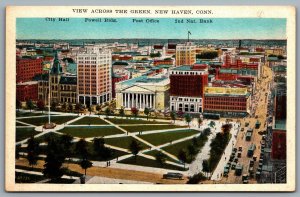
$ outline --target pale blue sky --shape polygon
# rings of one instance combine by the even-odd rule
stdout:
[[[274,18],[212,18],[213,23],[205,24],[204,23],[190,24],[185,23],[181,24],[175,23],[173,18],[159,18],[159,23],[146,23],[144,17],[144,23],[133,23],[131,18],[117,18],[118,23],[90,22],[85,22],[84,18],[70,18],[70,22],[58,22],[58,18],[56,18],[56,22],[48,22],[43,18],[17,18],[17,39],[103,39],[140,38],[150,38],[173,39],[186,39],[188,30],[193,34],[189,37],[192,39],[286,39],[286,19]]]

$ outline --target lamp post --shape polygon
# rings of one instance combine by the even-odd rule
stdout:
[[[51,103],[50,102],[51,98],[50,100],[51,96],[51,88],[50,81],[51,83],[50,76],[50,68],[48,71],[49,76],[48,74],[49,77],[48,78],[49,91],[48,94],[48,124],[50,125],[51,120],[50,115],[51,109],[50,111],[50,107]]]

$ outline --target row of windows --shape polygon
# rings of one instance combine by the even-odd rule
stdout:
[[[196,102],[201,102],[201,99],[186,98],[178,98],[172,97],[172,99],[170,100],[175,101],[181,101]]]

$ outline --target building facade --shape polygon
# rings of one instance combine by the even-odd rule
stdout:
[[[38,82],[36,81],[27,81],[29,82],[19,83],[17,84],[16,89],[16,97],[18,101],[24,102],[28,100],[37,101],[38,99]]]
[[[92,51],[82,52],[77,55],[77,65],[78,87],[77,85],[78,91],[78,100],[79,102],[88,106],[103,103],[111,100],[112,84],[111,80],[112,78],[112,71],[111,52],[101,48],[97,48]]]
[[[156,110],[163,110],[168,107],[169,99],[169,95],[170,81],[168,78],[161,75],[157,75],[151,77],[143,76],[124,81],[116,83],[116,107],[118,108],[125,107],[125,109],[129,109],[134,107],[140,110],[144,110],[146,108],[150,108]]]
[[[42,74],[43,72],[43,58],[41,57],[33,57],[23,58],[17,57],[16,64],[16,81],[17,83],[22,82],[32,81],[33,77],[39,74]]]
[[[196,46],[192,44],[194,43],[188,42],[184,44],[180,44],[176,45],[176,66],[187,65],[193,65],[196,61]]]
[[[204,112],[209,113],[214,113],[222,115],[220,116],[225,116],[229,115],[232,116],[246,116],[250,111],[250,106],[251,98],[250,94],[247,89],[248,88],[239,88],[217,87],[207,87],[205,88],[204,97]]]
[[[203,99],[204,87],[208,85],[208,74],[207,65],[205,64],[199,65],[201,64],[195,64],[192,66],[185,66],[177,67],[170,71],[170,111],[175,111],[192,112],[190,113],[198,112],[202,112],[203,104]]]

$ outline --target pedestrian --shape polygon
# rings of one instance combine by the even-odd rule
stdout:
[[[226,161],[226,156],[225,159]]]

